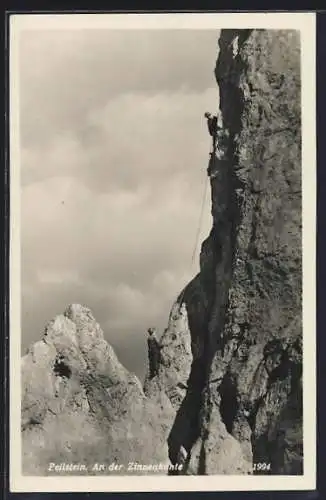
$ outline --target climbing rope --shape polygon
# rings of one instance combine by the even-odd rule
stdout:
[[[195,245],[192,253],[190,267],[189,272],[191,272],[194,263],[196,252],[198,247],[199,239],[202,223],[206,198],[208,183],[209,178],[207,175],[206,178],[204,185],[203,195],[200,214],[196,233],[195,241]],[[182,303],[186,289],[186,285],[181,295],[179,301],[181,307]]]
[[[207,189],[208,183],[208,176],[206,176],[206,179],[204,185],[204,189],[200,214],[197,230],[196,234],[195,243],[194,249],[192,254],[190,271],[191,271],[194,261],[196,253],[198,247],[199,239],[202,223],[203,216],[206,198]]]

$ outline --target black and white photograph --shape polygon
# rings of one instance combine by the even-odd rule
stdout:
[[[11,406],[10,411],[11,491],[111,491],[200,490],[314,489],[315,482],[315,135],[315,15],[311,13],[250,14],[115,14],[13,15],[10,27],[10,178],[11,182],[10,341]]]

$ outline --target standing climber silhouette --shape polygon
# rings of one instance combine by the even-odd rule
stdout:
[[[158,340],[157,341],[156,332],[154,328],[148,328],[148,337],[147,341],[148,345],[149,369],[149,375],[150,379],[157,375],[159,366],[160,356],[160,351],[161,347]]]
[[[208,129],[213,141],[213,149],[211,155],[214,155],[216,148],[217,135],[218,127],[218,119],[216,115],[213,116],[211,113],[207,112],[206,111],[204,115],[207,120]]]

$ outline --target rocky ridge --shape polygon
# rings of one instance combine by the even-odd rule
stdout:
[[[161,360],[157,376],[145,380],[144,386],[122,366],[89,309],[79,305],[72,305],[47,326],[42,340],[33,345],[22,361],[23,398],[22,403],[23,461],[25,474],[45,474],[48,462],[110,462],[177,463],[181,445],[188,453],[184,474],[251,474],[255,463],[270,464],[265,474],[302,474],[302,437],[301,208],[300,40],[297,32],[277,30],[222,30],[219,41],[220,50],[215,72],[220,91],[220,111],[226,138],[224,149],[210,159],[213,228],[201,248],[199,274],[187,285],[172,308],[168,326],[161,338]]]
[[[46,474],[49,463],[78,463],[87,464],[89,468],[96,463],[109,463],[126,464],[130,462],[155,463],[168,463],[167,437],[174,415],[173,407],[163,392],[157,392],[151,400],[145,397],[141,383],[136,376],[130,373],[121,365],[112,348],[103,338],[103,332],[88,308],[76,304],[68,307],[64,314],[57,317],[47,325],[42,341],[36,342],[22,360],[23,389],[22,412],[23,450],[24,473],[29,474]]]

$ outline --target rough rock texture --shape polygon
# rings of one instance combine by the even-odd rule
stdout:
[[[23,470],[25,474],[47,474],[48,463],[83,463],[89,467],[89,473],[94,474],[91,469],[95,463],[109,464],[114,461],[127,466],[130,461],[136,461],[147,464],[154,463],[168,463],[167,438],[175,413],[171,404],[164,392],[157,392],[152,401],[145,397],[140,381],[122,366],[110,345],[104,340],[102,331],[96,322],[90,310],[79,305],[70,305],[64,314],[55,318],[46,328],[43,339],[32,346],[28,353],[22,358],[22,390]]]
[[[220,51],[216,67],[216,77],[220,92],[220,120],[223,124],[218,152],[209,161],[213,225],[210,235],[202,244],[199,273],[182,292],[172,309],[168,326],[161,338],[161,359],[158,375],[151,379],[146,378],[143,390],[139,381],[120,364],[89,310],[81,306],[72,306],[48,325],[43,339],[34,345],[23,359],[23,399],[22,406],[24,461],[24,472],[45,474],[46,464],[52,461],[95,463],[117,461],[124,464],[134,460],[145,463],[178,462],[181,445],[188,453],[184,474],[240,474],[261,473],[252,466],[259,463],[270,464],[267,474],[302,474],[302,440],[301,211],[300,39],[297,32],[274,30],[222,30],[219,41]]]
[[[302,399],[301,376],[302,367],[301,324],[301,129],[300,102],[300,39],[295,31],[235,30],[222,30],[219,42],[220,51],[216,67],[216,76],[220,91],[220,108],[228,144],[224,151],[210,159],[213,227],[208,239],[202,245],[199,274],[188,286],[182,297],[186,304],[195,356],[188,385],[198,394],[197,419],[181,443],[178,434],[169,442],[170,458],[174,461],[179,444],[186,446],[190,456],[188,473],[197,474],[248,472],[248,464],[263,462],[270,464],[269,474],[302,474]],[[180,428],[186,429],[193,417],[179,411]]]
[[[184,304],[180,307],[178,303],[175,303],[171,311],[168,326],[160,339],[161,351],[161,360],[158,375],[151,380],[147,375],[144,386],[144,391],[147,397],[152,397],[159,392],[163,392],[169,399],[175,411],[179,409],[186,395],[188,387],[188,381],[191,370],[192,360],[191,337],[188,325],[187,313]]]

